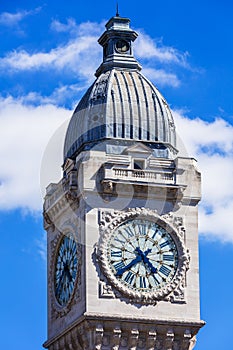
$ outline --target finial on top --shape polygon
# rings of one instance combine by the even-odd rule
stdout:
[[[116,17],[117,17],[121,16],[119,14],[119,10],[118,1],[116,4]]]

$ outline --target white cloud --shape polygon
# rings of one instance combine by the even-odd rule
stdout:
[[[2,165],[0,171],[0,210],[20,208],[36,211],[41,209],[41,199],[40,186],[43,191],[48,183],[59,180],[61,176],[59,169],[62,162],[62,148],[64,140],[64,134],[68,119],[71,115],[72,111],[49,104],[43,104],[39,106],[25,105],[29,100],[28,96],[23,100],[15,100],[11,97],[1,99],[0,116],[0,138],[1,142],[0,153],[0,161]],[[207,237],[224,241],[233,241],[232,221],[233,203],[233,188],[232,184],[233,166],[233,126],[221,119],[217,119],[212,122],[206,122],[198,118],[192,120],[186,117],[179,111],[173,111],[178,131],[188,150],[188,154],[197,158],[199,167],[202,173],[202,188],[203,196],[200,207],[200,232]],[[54,148],[56,149],[57,159],[54,159]]]
[[[74,19],[70,18],[69,17],[66,24],[61,22],[57,20],[53,20],[51,24],[51,29],[57,32],[69,32],[76,31],[77,29],[77,25]]]
[[[42,260],[43,260],[45,264],[47,260],[47,236],[45,231],[43,231],[41,238],[35,240],[35,244],[37,248],[38,253]]]
[[[0,210],[14,209],[19,207],[33,211],[41,209],[40,176],[40,169],[41,161],[45,147],[56,129],[63,123],[65,119],[71,116],[71,111],[48,104],[37,107],[22,104],[22,101],[9,97],[6,99],[1,99],[0,110],[0,138],[1,142],[0,153],[0,160],[1,164],[0,173]],[[62,153],[62,148],[58,152]],[[62,147],[62,143],[58,146]]]
[[[98,37],[102,32],[104,28],[104,22],[99,23],[95,22],[91,22],[89,21],[78,24],[76,22],[73,18],[69,18],[68,20],[67,18],[67,23],[63,23],[57,20],[53,20],[51,24],[51,29],[56,32],[60,33],[61,32],[68,33],[72,35],[81,36],[91,35],[96,36]]]
[[[144,73],[146,77],[150,77],[150,80],[156,82],[156,83],[159,82],[160,86],[168,85],[169,86],[178,87],[180,84],[181,83],[177,76],[173,73],[168,73],[164,70],[162,69],[144,68],[143,69],[143,75]]]
[[[15,26],[13,27],[18,26],[19,22],[23,20],[27,16],[35,14],[40,11],[41,8],[37,8],[34,10],[28,11],[24,10],[16,12],[17,13],[2,12],[0,15],[0,25],[2,25],[10,27]]]
[[[76,76],[83,77],[88,80],[92,79],[95,71],[101,61],[101,48],[97,43],[98,36],[96,34],[96,28],[89,23],[85,24],[81,24],[78,28],[77,35],[75,38],[69,40],[68,43],[59,46],[47,52],[41,52],[31,53],[25,50],[21,50],[10,52],[4,57],[0,59],[0,68],[3,74],[6,68],[12,72],[43,70],[49,71],[56,70],[71,75],[72,74]]]
[[[47,96],[43,96],[39,93],[34,91],[35,92],[30,92],[26,95],[21,96],[17,99],[21,104],[28,105],[30,104],[35,106],[52,104],[53,105],[57,105],[61,106],[64,105],[71,100],[72,100],[72,109],[73,107],[74,109],[83,93],[80,92],[85,92],[89,86],[89,84],[86,85],[82,83],[76,83],[78,84],[62,85],[54,89],[51,94]]]
[[[66,23],[62,23],[58,20],[54,20],[51,25],[52,30],[59,32],[64,32],[68,33],[70,38],[67,43],[58,46],[46,52],[29,52],[23,49],[17,50],[10,52],[4,57],[0,58],[0,69],[3,74],[26,71],[44,70],[47,71],[55,70],[60,73],[71,75],[85,79],[89,82],[93,79],[94,73],[102,61],[102,48],[98,45],[97,40],[103,31],[103,23],[87,22],[78,24],[72,19],[68,19]],[[174,68],[176,64],[187,68],[187,53],[182,53],[172,47],[168,47],[161,44],[160,45],[142,31],[135,43],[135,51],[136,55],[142,62],[145,68],[144,72],[160,85],[169,85],[175,87],[180,86],[180,81],[173,69],[168,73],[158,67],[153,66],[157,63],[168,63]],[[147,61],[150,57],[150,62]]]
[[[62,99],[65,103],[70,94],[79,92],[81,88],[79,80],[77,84],[60,86],[54,90],[50,96],[45,97],[36,92],[32,92],[18,99],[8,98],[0,98],[0,143],[0,160],[2,165],[0,171],[0,209],[26,208],[32,211],[41,209],[40,181],[43,189],[49,182],[53,181],[53,169],[56,173],[62,161],[62,149],[60,149],[58,159],[52,161],[47,150],[58,145],[62,148],[65,128],[63,122],[66,118],[70,117],[72,112],[64,108],[56,108],[57,101]],[[232,184],[233,166],[233,126],[220,118],[208,123],[199,118],[190,119],[181,111],[174,111],[178,131],[190,155],[196,157],[200,168],[202,172],[203,196],[200,207],[200,230],[203,235],[225,241],[233,241],[232,221],[233,203],[233,188]],[[94,23],[89,22],[78,25],[72,20],[68,20],[66,25],[54,20],[52,29],[58,32],[68,32],[72,37],[69,42],[52,49],[48,52],[30,53],[24,50],[15,51],[0,59],[0,69],[10,68],[15,71],[22,71],[40,69],[50,70],[55,69],[68,72],[84,79],[86,84],[89,80],[93,80],[93,73],[100,63],[101,49],[96,41],[102,29]],[[136,53],[144,59],[149,56],[155,60],[171,64],[186,65],[186,54],[182,54],[170,47],[160,46],[144,33],[143,39],[136,47]],[[181,83],[176,74],[172,72],[168,73],[162,69],[154,68],[152,62],[147,62],[143,71],[151,79],[161,84],[166,84],[176,87]],[[41,179],[39,179],[40,165],[42,157]],[[49,140],[50,145],[43,154]],[[56,136],[51,137],[57,128]]]
[[[172,47],[163,45],[160,41],[153,39],[148,35],[143,32],[144,31],[139,30],[138,32],[139,36],[135,42],[135,53],[137,57],[151,60],[153,58],[163,63],[169,63],[178,64],[183,66],[187,68],[188,67],[187,60],[188,52],[183,53]]]
[[[198,118],[191,120],[183,115],[183,113],[177,111],[173,113],[177,124],[179,133],[187,148],[190,156],[196,157],[198,161],[199,167],[202,173],[202,192],[203,196],[200,206],[200,232],[205,235],[223,241],[233,241],[233,221],[232,217],[233,209],[233,188],[232,184],[233,168],[233,126],[229,124],[224,120],[220,118],[216,119],[212,122],[206,122]]]

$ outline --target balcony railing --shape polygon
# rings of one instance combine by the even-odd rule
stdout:
[[[144,182],[158,183],[162,183],[175,184],[175,174],[172,172],[159,172],[152,170],[130,169],[116,168],[112,168],[110,169],[105,169],[105,177],[109,178],[125,180],[130,180],[134,181],[136,180],[140,180]]]

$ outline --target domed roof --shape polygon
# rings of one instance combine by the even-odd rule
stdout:
[[[122,139],[139,141],[144,142],[156,142],[169,144],[175,148],[175,130],[173,118],[167,103],[154,85],[150,82],[138,71],[112,69],[112,70],[101,74],[87,91],[76,108],[69,124],[65,140],[64,154],[65,158],[74,156],[84,144],[105,139]]]
[[[91,145],[106,139],[121,140],[130,140],[151,143],[159,145],[170,146],[175,148],[176,142],[175,126],[171,112],[166,101],[154,85],[147,79],[143,75],[140,71],[141,67],[133,55],[132,43],[137,37],[137,33],[129,28],[129,19],[118,17],[112,17],[106,25],[107,30],[100,37],[99,42],[103,47],[103,61],[96,73],[97,78],[93,84],[87,91],[79,103],[74,112],[68,127],[65,140],[64,151],[64,158],[74,158],[88,144],[90,148]]]

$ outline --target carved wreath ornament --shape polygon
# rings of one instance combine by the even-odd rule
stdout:
[[[160,300],[171,300],[168,295],[174,295],[176,291],[184,287],[185,276],[189,266],[189,255],[184,243],[184,228],[179,219],[174,217],[172,213],[160,217],[156,211],[143,208],[133,208],[123,212],[117,211],[104,211],[101,213],[100,230],[100,239],[97,251],[98,259],[100,263],[101,269],[108,282],[116,290],[124,297],[128,298],[130,301],[143,304],[155,304]]]

